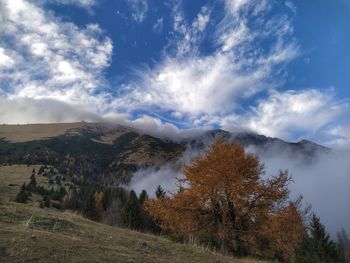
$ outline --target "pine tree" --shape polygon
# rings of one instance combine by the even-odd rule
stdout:
[[[165,192],[161,185],[158,185],[156,190],[155,193],[157,199],[164,198],[165,196]]]
[[[45,166],[40,166],[38,173],[38,175],[43,174],[45,170],[44,167]]]
[[[35,176],[35,174],[33,173],[30,178],[30,181],[27,188],[29,189],[27,190],[34,191],[35,191],[37,186],[37,182]]]
[[[109,188],[108,188],[104,190],[103,195],[102,201],[103,209],[106,211],[111,204],[112,202],[112,190]]]
[[[96,207],[95,194],[95,192],[94,191],[90,191],[87,196],[85,203],[83,214],[88,218],[92,220],[97,221],[99,220],[100,216]]]
[[[140,192],[139,201],[142,206],[144,202],[144,201],[148,200],[148,195],[146,191],[147,190],[142,190],[141,194]]]
[[[126,202],[123,208],[123,217],[124,225],[132,229],[138,229],[142,228],[141,208],[140,204],[135,192],[131,190],[128,195]]]
[[[331,240],[329,235],[326,233],[325,228],[323,224],[321,224],[320,219],[313,213],[309,229],[309,235],[307,235],[293,256],[291,261],[294,263],[340,263],[345,262],[340,252],[335,243]]]
[[[51,201],[49,197],[50,196],[45,195],[42,200],[41,203],[43,207],[50,207],[51,205]]]
[[[27,192],[26,185],[25,183],[24,183],[21,188],[19,193],[17,195],[15,200],[17,201],[15,202],[23,203],[27,203],[29,197]]]
[[[344,262],[346,263],[350,263],[350,241],[348,236],[345,230],[342,228],[340,232],[337,232],[337,245],[344,259]]]

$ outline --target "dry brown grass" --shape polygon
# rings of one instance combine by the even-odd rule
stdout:
[[[157,236],[137,232],[96,223],[69,212],[61,212],[50,209],[41,209],[33,206],[9,202],[0,206],[0,262],[242,262],[242,261],[216,254],[199,247],[175,243]]]
[[[30,178],[33,168],[38,171],[41,165],[33,165],[29,166],[25,165],[13,165],[1,166],[0,164],[0,200],[3,201],[14,200],[23,183],[29,184]],[[47,179],[41,176],[36,176],[36,179],[39,184],[47,184]],[[37,197],[35,194],[33,197]]]
[[[8,125],[4,124],[0,125],[0,138],[4,138],[11,142],[22,142],[36,140],[41,140],[49,138],[66,134],[69,130],[85,127],[89,127],[89,128],[103,133],[101,140],[97,140],[93,139],[91,140],[102,143],[112,144],[115,139],[127,132],[132,132],[143,133],[139,131],[131,128],[125,127],[118,125],[114,125],[105,123],[96,123],[79,122],[75,123],[61,123],[39,124]]]
[[[38,140],[65,134],[68,129],[72,129],[81,127],[85,123],[82,122],[78,123],[70,123],[48,124],[37,124],[15,125],[5,125],[7,124],[0,125],[0,138],[4,137],[10,141],[15,142],[21,142],[34,140]]]

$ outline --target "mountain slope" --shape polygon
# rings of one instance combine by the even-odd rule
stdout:
[[[44,124],[33,127],[33,125],[1,125],[0,130],[0,158],[0,164],[42,164],[53,165],[63,174],[85,176],[94,180],[101,180],[102,177],[105,183],[126,183],[130,180],[131,174],[140,167],[144,167],[157,165],[159,166],[180,156],[184,146],[168,141],[164,141],[145,134],[139,131],[117,125],[111,126],[103,124],[81,123],[76,124]],[[55,132],[53,126],[59,133]],[[16,140],[19,136],[21,140]],[[39,126],[41,130],[39,134]],[[28,133],[26,136],[22,135]]]
[[[53,165],[62,174],[87,178],[95,182],[106,184],[124,184],[130,182],[134,172],[141,168],[153,167],[158,168],[167,163],[173,163],[180,158],[189,147],[198,151],[204,150],[205,146],[217,139],[221,139],[237,141],[259,154],[269,155],[280,154],[286,154],[293,158],[294,155],[301,155],[305,161],[311,161],[320,152],[329,152],[330,149],[308,141],[301,141],[297,143],[289,143],[277,138],[272,138],[250,132],[242,132],[231,133],[220,129],[216,130],[206,131],[194,137],[189,137],[173,141],[155,137],[135,129],[118,125],[99,123],[81,123],[61,124],[6,125],[0,125],[0,164],[40,164]]]

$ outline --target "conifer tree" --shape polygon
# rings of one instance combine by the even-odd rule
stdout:
[[[48,195],[45,195],[42,200],[42,202],[41,202],[44,207],[50,207],[51,205],[51,201]]]
[[[96,207],[95,194],[95,192],[94,191],[90,191],[87,196],[83,212],[84,216],[85,216],[90,219],[96,221],[98,221],[100,217]]]
[[[135,192],[132,189],[128,194],[128,196],[125,204],[123,208],[123,217],[124,225],[132,229],[138,229],[142,228],[142,223],[141,212],[140,214],[141,207],[138,199]]]
[[[38,173],[38,175],[39,175],[43,174],[45,170],[44,167],[45,166],[40,166]]]
[[[20,191],[17,195],[15,200],[17,201],[15,202],[23,203],[27,203],[28,199],[28,197],[29,197],[27,192],[26,185],[24,182],[20,190]]]
[[[165,192],[162,187],[161,185],[158,185],[155,192],[156,198],[159,199],[165,197]]]
[[[35,191],[37,186],[37,182],[35,176],[35,174],[33,173],[30,178],[30,181],[27,187],[29,189],[27,190],[34,191]]]
[[[148,195],[146,191],[147,190],[142,190],[141,194],[140,192],[139,201],[142,206],[144,202],[144,201],[148,200]]]
[[[340,251],[330,237],[326,232],[324,225],[321,223],[319,218],[313,213],[311,220],[309,228],[309,235],[307,235],[291,259],[292,263],[343,263],[344,259],[342,256]]]
[[[111,205],[113,197],[112,199],[112,190],[109,188],[108,188],[104,190],[103,195],[102,201],[103,209],[106,210],[107,210],[110,205]]]
[[[341,253],[344,258],[344,262],[346,263],[350,263],[350,241],[348,236],[344,228],[342,228],[341,231],[337,232],[337,245]]]

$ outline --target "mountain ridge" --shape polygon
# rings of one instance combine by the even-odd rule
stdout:
[[[302,155],[306,161],[311,161],[319,152],[326,153],[332,150],[328,148],[306,140],[293,143],[287,142],[277,138],[271,138],[248,131],[230,132],[221,129],[209,130],[176,140],[160,138],[149,132],[117,124],[80,122],[80,123],[46,124],[11,125],[0,125],[0,164],[20,164],[35,165],[39,164],[55,166],[60,173],[86,179],[105,184],[127,184],[138,169],[161,166],[170,163],[176,163],[189,148],[195,149],[199,152],[205,149],[207,145],[218,139],[237,141],[247,148],[258,154],[271,155],[282,152],[291,156],[296,155]]]

